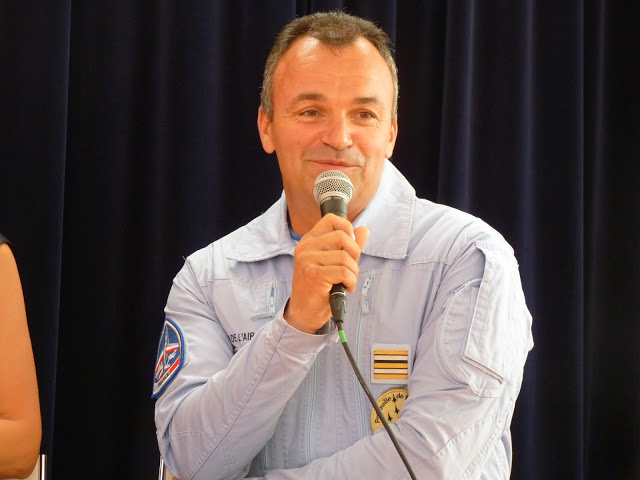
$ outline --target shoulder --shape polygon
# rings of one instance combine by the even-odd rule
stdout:
[[[263,220],[264,214],[257,217],[250,222],[223,236],[215,240],[204,247],[195,251],[188,256],[187,260],[196,264],[206,263],[218,259],[222,259],[233,256],[239,245],[243,245],[252,240],[256,240],[256,233],[267,227],[267,223]]]
[[[11,271],[17,271],[16,262],[12,251],[8,243],[0,243],[0,271],[4,274]]]
[[[0,296],[0,321],[3,322],[8,318],[16,315],[16,309],[20,306],[18,301],[22,296],[22,288],[16,261],[11,250],[8,245],[5,243],[0,245],[0,292],[3,292]]]
[[[241,240],[246,232],[247,224],[230,233],[193,252],[186,257],[184,266],[182,270],[187,272],[195,277],[200,285],[204,285],[215,277],[221,277],[227,258],[233,250],[235,244]]]
[[[409,252],[409,256],[430,256],[434,259],[450,265],[462,254],[472,248],[477,248],[479,242],[487,244],[509,256],[513,256],[513,249],[499,232],[480,218],[452,207],[432,202],[424,199],[416,198],[414,212],[412,231]]]
[[[189,255],[186,260],[186,265],[197,278],[201,285],[214,279],[223,279],[233,274],[240,264],[249,264],[292,252],[295,245],[291,238],[286,219],[286,206],[282,198],[265,212],[248,223]]]

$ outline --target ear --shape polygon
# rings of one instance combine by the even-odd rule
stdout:
[[[259,107],[257,121],[259,133],[262,145],[264,150],[269,154],[273,153],[275,151],[275,147],[271,137],[271,121],[261,107]]]
[[[391,125],[388,142],[386,148],[385,152],[386,158],[391,158],[393,152],[397,137],[398,131],[398,120],[396,115]]]

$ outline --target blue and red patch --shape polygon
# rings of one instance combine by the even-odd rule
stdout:
[[[184,362],[184,342],[181,330],[171,319],[167,318],[165,321],[159,343],[155,369],[152,398],[156,398],[162,393],[164,389],[175,377],[181,368]]]

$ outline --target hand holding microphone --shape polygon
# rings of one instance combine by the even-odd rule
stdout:
[[[353,187],[347,175],[340,171],[332,170],[321,173],[314,183],[314,195],[319,204],[323,217],[301,240],[295,251],[292,293],[285,312],[285,318],[290,325],[305,333],[315,333],[329,320],[332,314],[329,302],[332,296],[336,315],[344,315],[345,297],[345,290],[351,292],[355,290],[359,270],[357,262],[369,236],[369,231],[364,226],[355,229],[347,219],[347,205],[352,196]]]
[[[349,348],[342,326],[346,309],[346,291],[354,291],[359,271],[357,263],[369,236],[369,230],[365,227],[359,227],[354,230],[347,218],[347,206],[353,192],[353,186],[348,176],[340,171],[332,170],[321,173],[314,183],[313,194],[321,208],[322,218],[301,240],[295,252],[292,294],[284,315],[288,323],[299,330],[308,333],[315,333],[327,322],[332,314],[338,328],[339,338],[355,374],[402,460],[411,478],[417,479],[401,447],[366,383]]]
[[[332,170],[321,173],[315,180],[313,190],[313,194],[321,209],[321,213],[323,217],[331,213],[347,220],[347,206],[353,194],[353,185],[348,176],[340,171]],[[346,311],[346,298],[345,287],[344,283],[334,284],[330,291],[329,303],[333,319],[337,322],[343,322]]]

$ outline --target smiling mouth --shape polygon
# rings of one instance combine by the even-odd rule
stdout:
[[[344,167],[342,168],[356,167],[361,166],[355,164],[334,159],[326,159],[322,160],[311,160],[311,162],[332,167]]]

